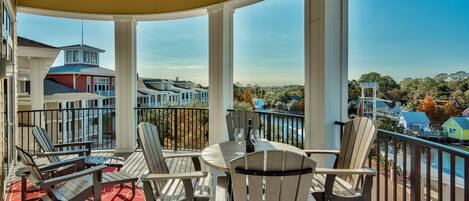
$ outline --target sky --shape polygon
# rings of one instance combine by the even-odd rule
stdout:
[[[450,73],[460,70],[469,71],[469,1],[465,0],[444,1],[440,0],[350,0],[349,5],[349,79],[358,79],[360,75],[369,72],[377,72],[401,80],[407,77],[418,77],[433,76],[441,72]],[[234,18],[234,81],[243,84],[278,85],[304,83],[304,0],[266,0],[259,3],[235,10]],[[185,19],[146,22],[137,22],[137,71],[141,77],[168,78],[178,77],[185,80],[191,80],[204,85],[208,84],[208,16],[201,16]],[[81,43],[81,20],[31,15],[32,14],[18,14],[18,35],[59,47]],[[113,23],[109,21],[96,21],[84,20],[84,43],[107,51],[100,56],[101,67],[114,69],[114,32]],[[63,52],[56,59],[54,66],[63,64]]]

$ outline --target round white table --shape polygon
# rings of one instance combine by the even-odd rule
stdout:
[[[219,171],[229,173],[229,165],[230,161],[244,155],[235,154],[240,152],[245,153],[245,144],[244,142],[240,144],[236,142],[232,141],[228,141],[221,143],[212,145],[204,149],[201,157],[205,164],[210,167]],[[264,150],[286,150],[299,153],[300,154],[306,154],[300,149],[291,145],[275,142],[265,140],[261,140],[255,144],[255,151]]]
[[[231,189],[230,163],[233,159],[244,156],[245,153],[245,143],[244,142],[240,144],[236,142],[232,141],[220,143],[218,144],[214,144],[202,150],[201,158],[207,166],[219,171],[225,172],[227,176],[227,183],[228,201],[233,200]],[[299,153],[300,154],[306,155],[305,152],[298,148],[291,145],[276,142],[272,142],[265,140],[261,140],[255,144],[255,151],[264,150],[286,150]],[[244,154],[239,154],[240,152],[244,153]]]

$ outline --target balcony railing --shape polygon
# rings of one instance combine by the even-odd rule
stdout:
[[[469,200],[469,154],[468,149],[457,145],[448,145],[437,143],[412,136],[383,130],[379,130],[375,146],[370,155],[369,166],[377,170],[380,174],[375,178],[373,194],[373,200]]]
[[[39,151],[39,147],[32,134],[32,128],[35,126],[39,126],[47,130],[53,143],[63,143],[87,140],[94,141],[92,149],[110,149],[115,148],[115,108],[77,108],[75,109],[56,109],[38,110],[18,111],[17,116],[18,127],[17,130],[17,140],[16,144],[26,150],[32,153]]]
[[[380,173],[374,179],[372,200],[469,200],[469,154],[468,149],[457,145],[445,145],[403,134],[383,130],[379,130],[374,147],[371,151],[368,162],[368,166],[375,169]],[[33,152],[39,151],[31,132],[32,126],[39,125],[45,128],[49,132],[54,143],[70,142],[84,140],[94,140],[93,149],[110,149],[115,148],[115,108],[81,108],[79,109],[59,109],[22,111],[18,112],[17,144]],[[200,150],[208,145],[208,109],[200,108],[185,108],[181,107],[171,108],[134,108],[137,115],[137,123],[146,121],[156,125],[164,148],[175,150]],[[258,112],[260,116],[259,132],[262,138],[270,140],[289,144],[302,148],[304,143],[304,117],[300,115],[287,114],[268,112]],[[343,126],[342,122],[336,122],[337,125]]]
[[[259,133],[262,138],[272,141],[280,142],[292,145],[298,147],[302,149],[304,142],[304,116],[292,114],[271,112],[254,111],[260,115],[259,129]],[[233,112],[233,110],[229,110],[229,112]]]
[[[135,108],[137,115],[137,122],[149,122],[157,126],[160,138],[160,141],[165,149],[182,150],[201,150],[207,146],[208,146],[208,109],[202,108],[172,108],[167,107],[163,108]]]

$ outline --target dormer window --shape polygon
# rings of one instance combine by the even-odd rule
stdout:
[[[83,62],[88,63],[90,63],[90,52],[88,51],[83,51]]]
[[[66,63],[69,63],[73,61],[73,55],[72,51],[67,51],[65,52],[66,56],[65,55],[66,59]]]
[[[75,63],[79,61],[78,54],[78,50],[74,50],[72,51],[67,51],[65,52],[66,56],[66,63]]]
[[[91,54],[91,63],[94,64],[98,64],[98,57],[97,53],[93,52]]]
[[[73,53],[73,62],[79,62],[78,55],[78,50],[74,50]]]

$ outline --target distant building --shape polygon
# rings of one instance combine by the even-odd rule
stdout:
[[[389,114],[392,116],[400,116],[401,112],[403,112],[401,106],[401,102],[396,102],[395,106],[389,110]]]
[[[105,68],[99,66],[99,54],[104,52],[104,50],[86,45],[77,44],[77,45],[66,46],[59,48],[64,51],[64,65],[61,66],[51,67],[48,72],[46,78],[73,89],[80,92],[85,92],[92,93],[104,96],[109,98],[104,100],[104,106],[110,106],[113,104],[115,87],[115,71]]]
[[[462,116],[458,117],[452,117],[447,120],[442,126],[447,133],[448,133],[448,137],[450,137],[458,140],[467,141],[469,140],[469,116]]]
[[[105,97],[100,105],[106,107],[112,107],[114,103],[115,93],[115,71],[106,68],[100,67],[99,60],[99,54],[104,52],[104,50],[86,45],[72,45],[59,48],[64,51],[64,65],[50,68],[46,78],[77,91],[97,94]],[[199,100],[204,102],[208,102],[208,90],[204,88],[198,87],[192,82],[188,81],[183,81],[176,78],[176,80],[147,78],[142,79],[140,77],[137,81],[137,107],[160,107],[168,104],[177,106],[190,104],[195,100]],[[96,103],[91,102],[88,106],[96,106]]]
[[[405,130],[414,131],[422,131],[429,130],[430,121],[426,114],[423,112],[402,112],[399,118],[399,125],[405,128]]]

